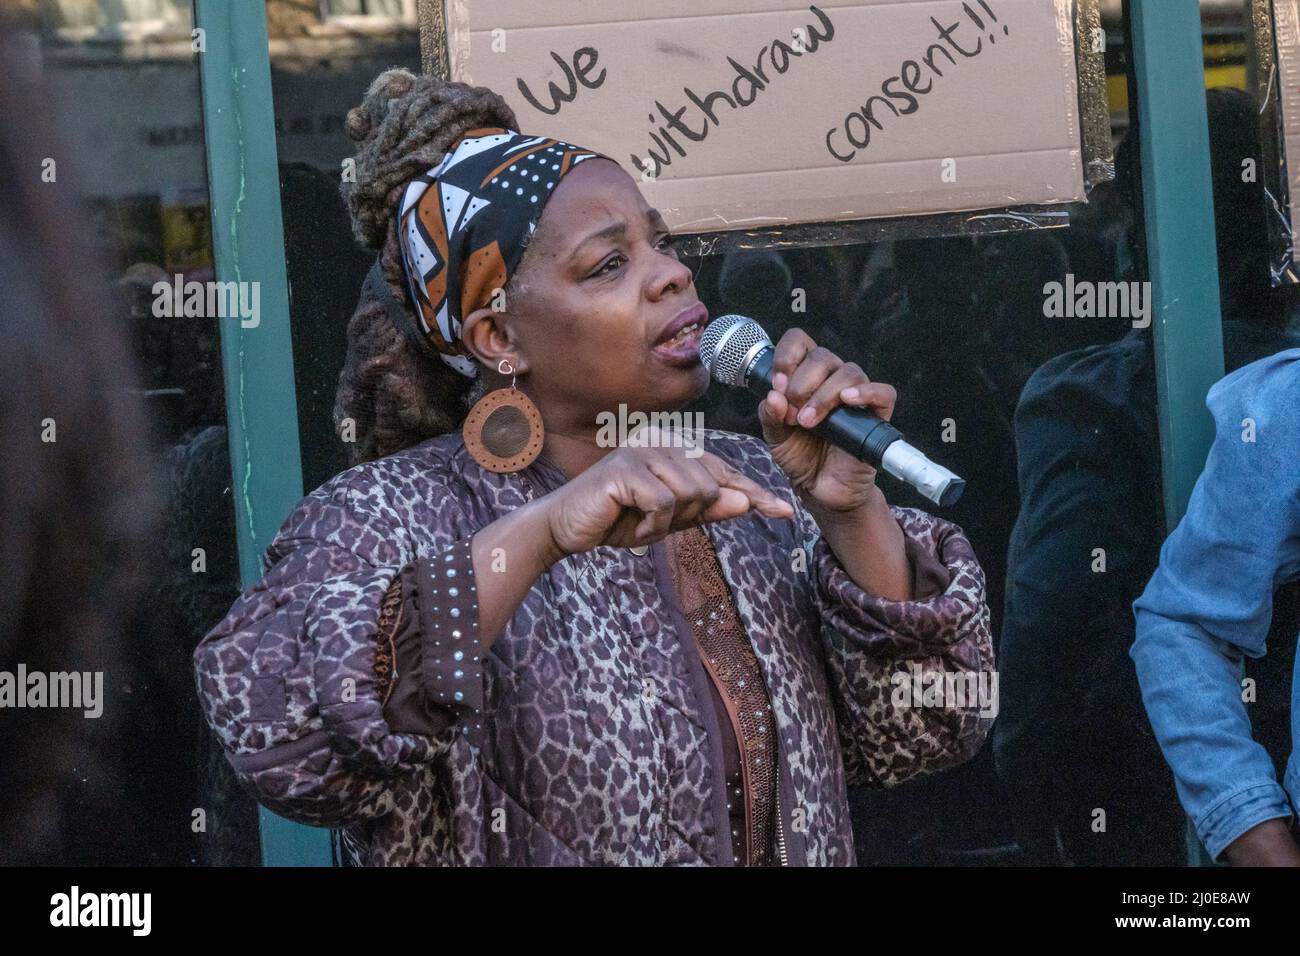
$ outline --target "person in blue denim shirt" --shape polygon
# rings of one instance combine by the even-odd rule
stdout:
[[[1173,771],[1179,796],[1208,852],[1235,865],[1300,865],[1300,850],[1293,827],[1300,798],[1300,673],[1293,674],[1291,693],[1292,750],[1281,785],[1266,750],[1252,738],[1249,697],[1242,685],[1244,658],[1263,658],[1276,590],[1300,578],[1300,348],[1293,348],[1242,367],[1213,386],[1206,402],[1216,421],[1216,438],[1182,521],[1162,546],[1160,566],[1135,604],[1136,638],[1131,650],[1148,715],[1164,754]]]

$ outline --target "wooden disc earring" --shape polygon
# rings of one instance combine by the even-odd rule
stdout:
[[[541,452],[544,436],[544,426],[539,411],[530,398],[516,387],[514,370],[508,360],[502,359],[498,366],[498,372],[512,376],[510,388],[502,387],[489,392],[471,408],[463,427],[463,438],[468,452],[482,468],[497,473],[512,473],[528,467]]]

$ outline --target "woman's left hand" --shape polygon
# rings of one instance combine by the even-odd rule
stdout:
[[[858,460],[809,430],[841,405],[865,408],[887,422],[893,414],[897,391],[887,384],[872,382],[857,364],[843,361],[833,353],[817,345],[805,331],[794,327],[784,334],[774,349],[773,388],[758,406],[763,435],[775,461],[789,477],[799,496],[829,512],[854,512],[877,494],[874,467]]]

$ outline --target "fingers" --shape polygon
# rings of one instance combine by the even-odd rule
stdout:
[[[670,522],[670,531],[698,524],[730,519],[743,514],[752,507],[769,516],[787,518],[793,516],[793,507],[783,499],[742,474],[714,455],[706,455],[696,460],[664,456],[650,458],[646,468],[674,494],[676,503]]]
[[[632,474],[628,479],[631,501],[625,502],[643,513],[644,517],[636,526],[635,534],[638,541],[658,540],[669,533],[677,502],[676,496],[666,484],[647,470],[643,469]]]
[[[791,375],[785,393],[789,406],[785,420],[788,425],[796,424],[798,416],[817,389],[842,367],[843,361],[831,351],[822,347],[816,347],[807,353]]]
[[[897,396],[893,387],[882,383],[873,383],[856,363],[846,363],[828,349],[818,346],[803,330],[795,328],[784,334],[774,351],[773,370],[773,389],[760,405],[760,422],[764,425],[765,435],[781,437],[782,426],[814,427],[841,404],[868,408],[885,421],[892,416]]]
[[[810,336],[800,328],[792,328],[783,335],[774,348],[773,357],[773,387],[780,392],[785,392],[790,378],[808,353],[816,347]]]
[[[693,460],[669,455],[650,453],[634,462],[623,476],[615,497],[623,507],[633,507],[643,515],[633,531],[636,540],[643,543],[658,540],[677,530],[695,525],[738,517],[753,508],[770,517],[791,518],[795,512],[792,505],[710,453]]]
[[[770,446],[779,444],[789,437],[792,428],[783,423],[788,409],[788,401],[782,393],[773,388],[759,405],[758,414],[764,440]]]
[[[883,420],[890,420],[897,394],[892,386],[882,383],[873,383],[855,363],[845,363],[825,380],[807,400],[797,414],[797,423],[806,428],[813,428],[837,407],[842,405],[867,408]]]
[[[707,470],[696,461],[659,454],[653,454],[640,458],[632,468],[629,482],[631,501],[626,503],[645,514],[634,530],[637,540],[643,542],[658,540],[676,530],[706,521],[732,517],[747,510],[750,503],[741,494],[723,489]]]
[[[743,493],[750,504],[768,517],[790,518],[794,513],[793,506],[783,498],[744,475],[716,456],[707,453],[700,459],[721,487]]]
[[[841,399],[845,404],[869,408],[882,420],[889,421],[895,408],[897,400],[897,391],[893,386],[879,382],[869,382],[865,385],[848,389],[841,393]]]
[[[708,471],[696,461],[660,456],[649,459],[646,467],[673,492],[675,499],[675,508],[671,523],[675,529],[692,525],[717,501],[722,488]]]

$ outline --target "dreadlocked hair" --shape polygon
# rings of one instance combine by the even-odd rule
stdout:
[[[509,105],[494,91],[394,67],[373,80],[360,106],[348,111],[345,124],[348,135],[357,145],[354,182],[344,182],[340,188],[358,242],[379,252],[382,274],[398,301],[409,309],[397,233],[396,214],[405,185],[414,177],[437,165],[457,136],[468,130],[491,125],[518,130],[516,117]],[[487,391],[485,374],[470,380],[439,359],[421,354],[388,317],[383,303],[364,294],[347,326],[348,349],[335,397],[334,420],[336,431],[348,441],[351,464],[378,459],[460,427],[470,406]],[[508,301],[519,301],[525,290],[511,277],[504,290]]]

